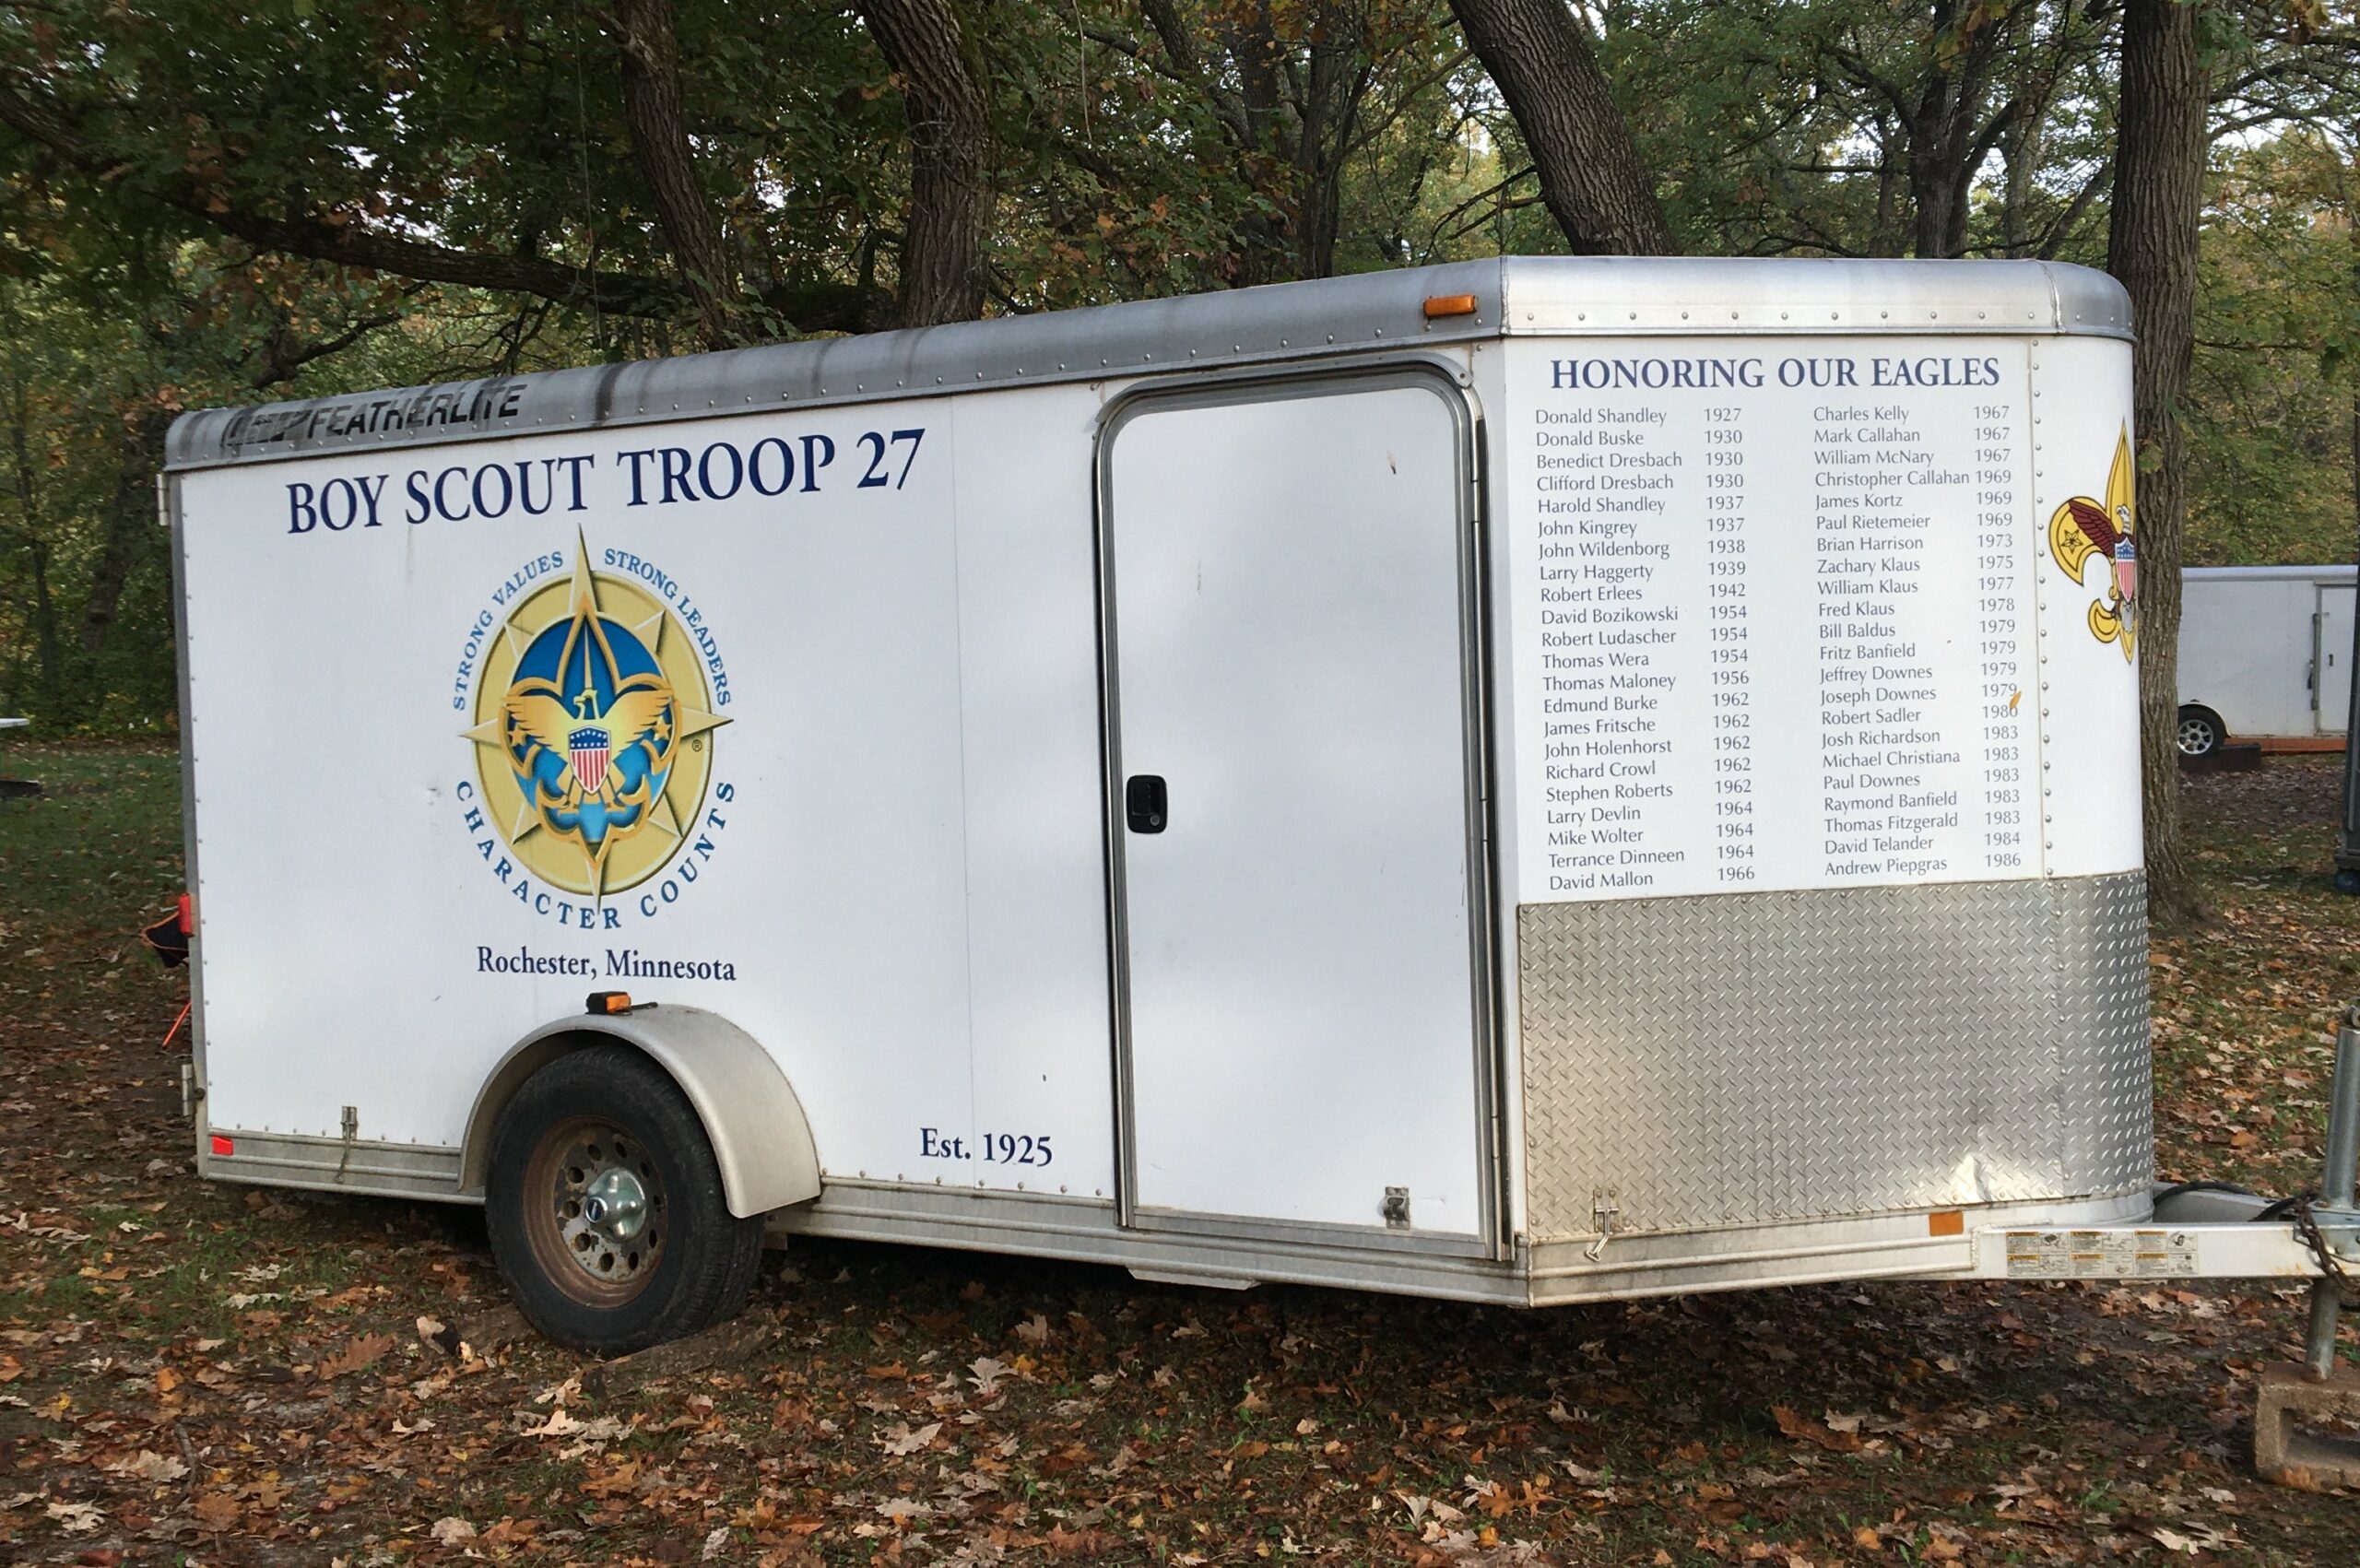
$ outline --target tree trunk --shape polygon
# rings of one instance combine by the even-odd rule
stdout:
[[[2183,843],[2176,738],[2177,642],[2187,493],[2187,438],[2180,416],[2191,368],[2202,178],[2207,152],[2207,80],[2197,35],[2197,7],[2184,0],[2128,0],[2123,16],[2120,100],[2107,267],[2130,292],[2137,340],[2134,361],[2134,426],[2138,436],[2137,546],[2142,560],[2138,620],[2142,788],[2150,917],[2165,925],[2184,921],[2198,910]]]
[[[163,542],[157,525],[155,477],[162,466],[165,436],[173,417],[169,409],[150,404],[134,412],[119,446],[117,479],[104,515],[101,543],[81,613],[78,638],[84,668],[93,690],[87,693],[91,708],[103,697],[101,673],[97,666],[117,620],[123,595],[141,556],[154,554]]]
[[[1575,253],[1588,254],[1670,254],[1677,249],[1668,221],[1582,24],[1563,0],[1450,0],[1467,40],[1501,90],[1540,172],[1542,197]]]
[[[1910,127],[1909,183],[1914,214],[1913,254],[1922,257],[1954,257],[1964,253],[1967,189],[1974,171],[1958,167],[1957,131],[1964,95],[1958,82],[1937,68],[1924,84]]]
[[[677,41],[671,0],[615,0],[610,20],[618,35],[624,110],[635,159],[653,195],[657,218],[697,312],[700,335],[706,348],[726,348],[740,338],[730,310],[737,297],[736,276],[718,213],[697,181],[679,92]]]
[[[64,650],[56,602],[49,579],[49,546],[37,536],[28,540],[34,595],[34,618],[39,664],[40,705],[44,715],[53,724],[68,724]]]
[[[902,91],[912,147],[910,206],[902,245],[897,324],[914,326],[975,319],[982,313],[986,284],[985,259],[993,206],[989,181],[994,144],[980,65],[971,60],[964,31],[949,0],[861,0],[859,10]]]

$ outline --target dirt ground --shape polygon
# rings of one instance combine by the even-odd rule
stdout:
[[[1240,1295],[1139,1284],[1120,1271],[909,1248],[810,1244],[768,1257],[739,1339],[713,1365],[615,1379],[514,1325],[472,1211],[358,1198],[267,1195],[198,1183],[177,1087],[185,1042],[161,1044],[186,993],[135,937],[180,888],[176,762],[161,751],[12,747],[0,763],[44,780],[43,796],[0,806],[0,1559],[84,1563],[1182,1562],[1683,1564],[2360,1563],[2360,1500],[2264,1487],[2248,1464],[2256,1370],[2295,1350],[2302,1299],[2285,1289],[1841,1285],[1536,1313],[1268,1287]],[[2191,784],[2188,796],[2212,921],[2154,947],[2160,1165],[2168,1176],[2232,1176],[2278,1193],[2315,1181],[2335,1008],[2360,988],[2360,902],[2328,889],[2338,759],[2303,759]]]

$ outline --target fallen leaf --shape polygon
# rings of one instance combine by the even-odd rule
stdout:
[[[882,1434],[873,1439],[889,1456],[901,1456],[919,1452],[928,1446],[941,1429],[942,1423],[935,1421],[914,1430],[905,1423],[897,1423]]]
[[[430,1530],[431,1538],[436,1542],[446,1545],[476,1539],[478,1533],[476,1527],[466,1519],[456,1516],[446,1516],[434,1522]]]
[[[585,1424],[567,1412],[561,1405],[552,1409],[547,1419],[536,1423],[528,1414],[520,1414],[518,1432],[522,1436],[572,1436],[584,1431]]]
[[[50,1503],[45,1509],[46,1517],[56,1523],[68,1533],[83,1533],[97,1530],[104,1521],[104,1515],[96,1506],[88,1503]]]
[[[362,1335],[350,1342],[343,1351],[318,1362],[314,1374],[323,1382],[359,1371],[373,1363],[395,1347],[397,1340],[390,1334]]]
[[[112,1463],[106,1468],[115,1473],[132,1476],[148,1482],[159,1484],[181,1479],[188,1474],[188,1467],[182,1459],[142,1449],[131,1457]]]
[[[243,1509],[235,1496],[228,1492],[216,1491],[201,1494],[195,1502],[192,1511],[197,1521],[208,1530],[224,1532],[239,1525],[243,1518]]]
[[[1791,1440],[1810,1443],[1823,1449],[1838,1452],[1858,1452],[1862,1446],[1862,1440],[1854,1432],[1834,1431],[1788,1407],[1774,1406],[1770,1410],[1781,1432]]]

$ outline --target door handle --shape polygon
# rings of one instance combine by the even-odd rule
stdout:
[[[1142,774],[1132,776],[1126,784],[1126,810],[1128,828],[1136,833],[1161,833],[1164,829],[1168,819],[1166,781],[1159,775]]]

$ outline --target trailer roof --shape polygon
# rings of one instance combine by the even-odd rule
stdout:
[[[1890,333],[1918,335],[2021,333],[2130,336],[2128,296],[2109,276],[2083,267],[2041,262],[1701,258],[1501,258],[875,334],[186,414],[169,431],[166,468],[180,470],[357,450],[413,447],[504,436],[934,395],[996,386],[1098,380],[1163,371],[1225,369],[1523,334],[1648,335]],[[1472,294],[1474,312],[1427,320],[1424,300]]]

